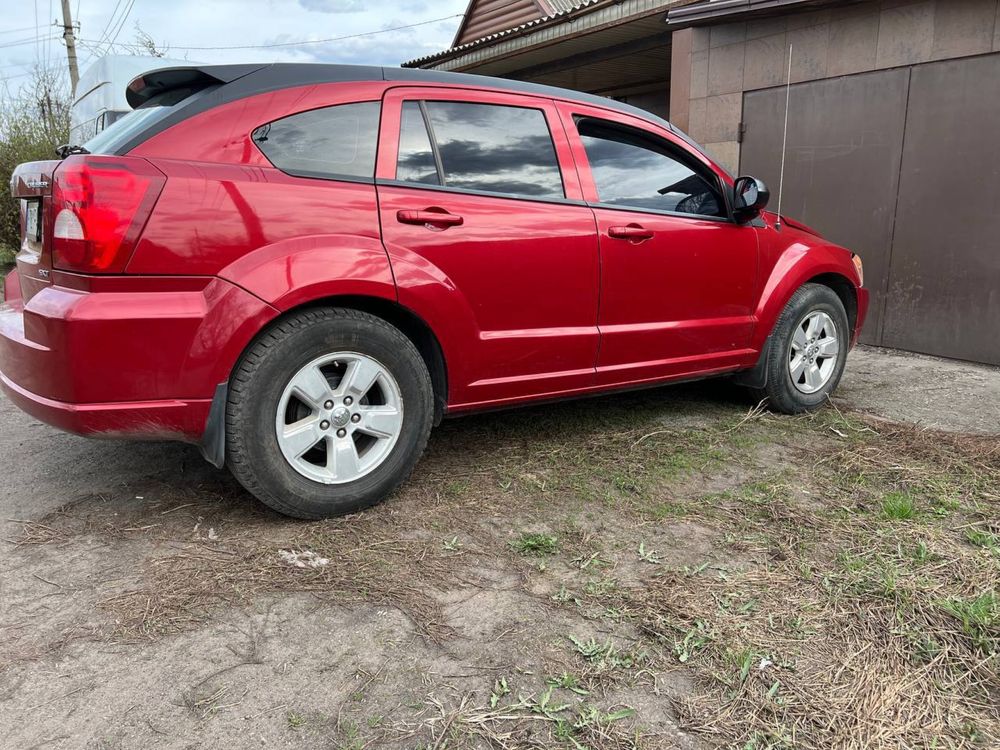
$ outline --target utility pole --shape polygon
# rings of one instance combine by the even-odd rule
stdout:
[[[66,45],[71,84],[71,101],[75,99],[75,95],[79,79],[79,74],[75,41],[74,28],[70,8],[70,0],[61,0],[63,17],[63,35]]]

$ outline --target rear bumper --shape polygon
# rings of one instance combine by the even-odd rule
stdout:
[[[66,431],[90,436],[201,441],[217,384],[227,381],[232,366],[254,335],[276,314],[275,310],[244,290],[220,279],[176,279],[129,277],[94,279],[80,277],[67,280],[72,286],[49,285],[24,302],[17,298],[0,307],[0,387],[19,408],[45,422]]]
[[[80,404],[67,403],[43,397],[17,385],[0,372],[0,387],[16,406],[37,419],[64,431],[91,437],[176,440],[187,442],[198,442],[205,426],[212,400],[175,400]]]

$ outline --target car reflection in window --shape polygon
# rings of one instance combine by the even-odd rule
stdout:
[[[446,186],[455,188],[540,198],[563,198],[564,193],[559,166],[544,114],[536,109],[458,102],[433,101],[426,103],[428,117],[438,146]],[[400,162],[415,158],[426,158],[400,150]]]
[[[670,153],[667,145],[628,130],[585,119],[578,126],[601,202],[606,204],[709,216],[724,216],[723,204],[717,191],[707,179]]]

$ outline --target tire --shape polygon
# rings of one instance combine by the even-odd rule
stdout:
[[[316,308],[292,314],[261,334],[242,356],[230,378],[226,414],[226,464],[239,482],[260,501],[282,514],[301,519],[319,519],[353,512],[381,502],[407,479],[425,449],[433,418],[433,390],[426,364],[412,342],[400,331],[382,319],[357,310],[337,308]],[[352,390],[374,372],[378,373],[367,392]],[[313,448],[302,448],[319,435]]]
[[[847,315],[842,302],[833,290],[821,284],[808,283],[796,290],[778,318],[770,339],[766,370],[766,384],[756,395],[767,398],[772,409],[788,414],[795,414],[814,411],[821,407],[838,385],[844,370],[850,342],[850,332]],[[818,321],[824,327],[813,343],[807,331],[810,321]],[[819,376],[811,369],[809,356],[793,361],[804,338],[806,344],[805,355],[812,354],[812,364],[816,365]],[[836,353],[831,356],[822,356],[823,352],[832,352],[832,346],[828,341],[833,332],[826,330],[831,326],[835,329]],[[792,365],[805,366],[798,378],[793,376]]]

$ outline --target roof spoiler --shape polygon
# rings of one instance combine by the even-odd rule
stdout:
[[[126,100],[133,109],[137,108],[159,94],[178,88],[202,89],[209,86],[226,84],[263,68],[267,64],[243,64],[239,65],[218,65],[177,67],[165,68],[148,71],[134,78],[128,85],[126,91]]]

